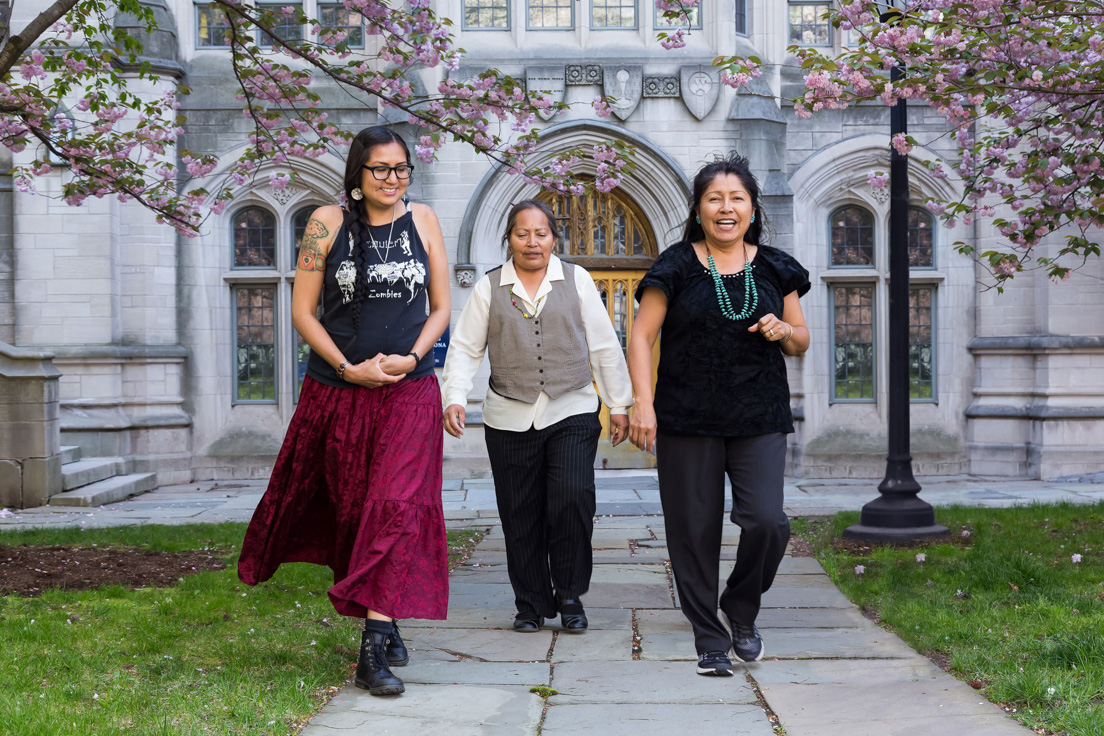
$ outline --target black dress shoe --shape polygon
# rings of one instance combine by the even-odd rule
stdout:
[[[403,682],[390,671],[386,653],[388,634],[365,630],[362,634],[362,642],[354,682],[357,687],[368,690],[374,696],[402,694],[405,689]]]
[[[386,658],[390,666],[404,666],[408,663],[409,659],[408,649],[402,639],[397,625],[397,621],[392,621],[393,625],[392,630],[388,637],[386,649]]]
[[[539,632],[544,623],[544,618],[533,612],[519,612],[515,618],[513,625],[514,630],[523,633],[532,633]]]
[[[559,602],[559,607],[562,629],[570,633],[582,633],[586,631],[588,627],[588,621],[583,606],[579,600],[575,599],[564,599]]]

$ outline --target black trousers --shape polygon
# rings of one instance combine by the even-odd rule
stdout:
[[[720,599],[720,608],[735,622],[753,625],[760,608],[762,594],[770,588],[784,554],[790,533],[789,521],[783,510],[783,477],[786,447],[785,435],[780,433],[743,437],[683,436],[660,433],[657,439],[658,474],[669,552],[682,610],[693,626],[697,653],[729,650],[732,641],[718,618],[719,557],[723,523],[725,473],[730,478],[733,492],[732,521],[741,528],[737,559]]]
[[[601,425],[596,412],[569,417],[544,429],[515,432],[485,427],[485,434],[505,540],[509,576],[519,612],[533,612],[550,619],[558,613],[557,598],[578,598],[589,589],[593,561],[591,544],[595,506],[594,464]]]

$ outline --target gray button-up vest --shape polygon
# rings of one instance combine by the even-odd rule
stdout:
[[[563,262],[564,280],[551,282],[551,287],[539,316],[526,318],[512,301],[525,308],[520,298],[512,297],[509,285],[499,285],[495,276],[490,302],[488,331],[488,350],[491,369],[490,386],[499,396],[534,404],[542,390],[553,399],[586,386],[592,382],[583,318],[575,282],[574,265]]]

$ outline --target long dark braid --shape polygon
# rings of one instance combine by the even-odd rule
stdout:
[[[395,131],[383,126],[373,126],[361,130],[351,142],[344,180],[344,186],[347,205],[352,216],[349,227],[353,237],[351,255],[356,271],[353,296],[351,301],[354,341],[358,333],[363,302],[368,288],[368,277],[365,265],[365,251],[369,238],[369,223],[365,207],[362,203],[352,197],[352,190],[360,187],[363,167],[367,162],[374,147],[396,142],[401,145],[406,155],[407,164],[410,164],[410,152],[406,143]]]

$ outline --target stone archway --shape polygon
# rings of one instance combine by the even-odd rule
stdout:
[[[657,146],[643,137],[612,124],[596,121],[574,121],[550,127],[542,131],[540,148],[533,162],[538,164],[563,151],[580,148],[589,148],[611,139],[618,139],[635,148],[637,167],[626,175],[617,189],[633,202],[651,225],[657,241],[662,244],[673,240],[681,227],[691,186],[681,168]],[[466,272],[473,276],[502,263],[500,238],[511,202],[536,197],[540,189],[496,167],[487,173],[475,188],[461,224],[458,240],[456,264],[458,275]],[[579,164],[576,174],[591,175],[596,174],[593,162],[584,161]]]

